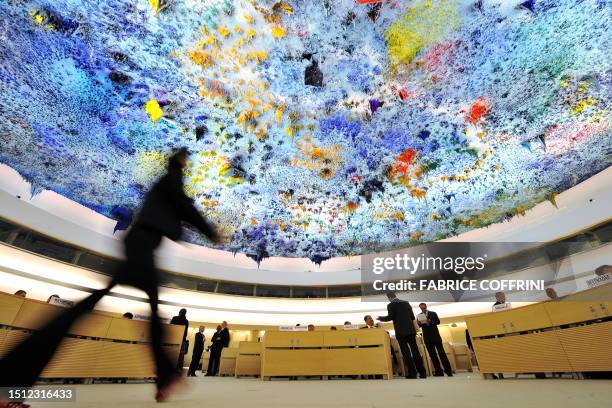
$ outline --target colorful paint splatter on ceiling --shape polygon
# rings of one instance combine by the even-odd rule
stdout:
[[[317,263],[334,256],[374,252],[440,239],[521,215],[537,203],[547,200],[609,166],[611,149],[610,114],[610,5],[602,0],[414,0],[317,0],[310,1],[200,0],[0,0],[0,160],[20,172],[32,185],[33,193],[49,188],[118,221],[118,228],[125,228],[151,182],[161,174],[166,156],[174,147],[187,146],[192,151],[185,186],[200,208],[232,239],[218,248],[245,253],[258,261],[269,256],[308,257]],[[198,234],[188,232],[188,241],[206,243]]]

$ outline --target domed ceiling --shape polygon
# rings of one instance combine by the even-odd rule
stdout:
[[[0,0],[0,159],[31,182],[33,194],[48,188],[118,221],[117,229],[126,229],[150,184],[162,173],[166,156],[175,147],[188,146],[192,154],[185,177],[186,189],[202,211],[232,239],[217,248],[245,253],[258,261],[268,256],[308,257],[318,263],[330,257],[386,250],[443,238],[518,216],[544,199],[555,203],[555,196],[610,164],[610,10],[608,2],[597,0],[460,1],[446,0],[315,0],[311,1],[199,0]],[[186,239],[209,245],[191,230]]]

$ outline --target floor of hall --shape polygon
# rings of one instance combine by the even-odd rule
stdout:
[[[478,374],[462,373],[451,378],[443,377],[409,380],[404,379],[384,380],[303,380],[293,381],[283,380],[263,381],[251,378],[215,377],[188,378],[188,387],[165,403],[158,405],[153,400],[154,384],[99,384],[70,386],[76,389],[76,402],[62,403],[30,403],[32,407],[69,408],[139,408],[165,405],[180,408],[202,407],[295,408],[325,408],[329,407],[374,408],[416,407],[455,408],[459,407],[482,408],[506,407],[519,408],[608,407],[612,397],[612,380],[594,380],[507,378],[503,380],[483,380]]]

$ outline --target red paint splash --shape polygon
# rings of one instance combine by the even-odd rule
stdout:
[[[409,91],[402,87],[397,92],[398,95],[402,101],[406,101],[411,95],[411,94]]]
[[[401,153],[396,159],[395,167],[395,171],[399,173],[407,173],[410,166],[413,163],[417,153],[415,150],[410,148]]]
[[[481,120],[485,116],[489,113],[491,108],[489,103],[486,99],[481,97],[473,103],[469,109],[468,115],[466,116],[466,120],[473,124],[475,124]]]

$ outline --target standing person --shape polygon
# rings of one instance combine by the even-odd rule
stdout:
[[[107,287],[96,291],[88,297],[53,320],[38,332],[32,335],[15,348],[0,361],[0,373],[11,373],[10,376],[1,375],[0,387],[29,387],[33,385],[49,361],[74,322],[81,316],[94,308],[95,304],[117,284],[132,286],[144,291],[148,296],[151,309],[150,330],[157,377],[157,390],[155,398],[158,402],[166,400],[182,381],[179,373],[162,348],[162,327],[158,314],[158,276],[154,261],[154,252],[164,236],[174,240],[180,239],[182,231],[181,220],[191,224],[215,243],[221,242],[214,228],[202,217],[189,198],[185,195],[183,187],[183,170],[187,163],[188,151],[183,148],[174,154],[169,160],[167,173],[156,182],[146,196],[140,213],[124,239],[125,249],[125,260]],[[0,407],[7,398],[0,394]]]
[[[426,303],[420,303],[419,306],[422,312],[417,317],[417,324],[422,328],[424,342],[432,361],[434,368],[434,372],[433,376],[444,376],[445,372],[447,376],[452,377],[453,375],[451,366],[444,349],[441,337],[437,326],[441,323],[436,312],[428,311]],[[444,373],[440,366],[440,361],[444,369]]]
[[[415,321],[415,317],[409,302],[398,299],[394,292],[388,292],[387,296],[390,302],[387,306],[388,316],[380,316],[376,319],[383,322],[393,321],[396,338],[398,342],[403,356],[406,374],[406,378],[417,378],[417,371],[421,378],[426,378],[426,372],[416,341],[417,325]]]
[[[177,364],[177,370],[182,370],[184,366],[184,357],[188,352],[187,347],[188,349],[187,334],[189,325],[189,321],[186,317],[187,310],[183,308],[179,311],[179,315],[172,317],[170,324],[177,325],[182,325],[185,327],[181,343],[181,347]]]
[[[223,348],[223,345],[221,337],[222,325],[218,325],[216,331],[213,335],[211,339],[212,344],[210,348],[210,354],[208,367],[205,376],[215,376],[219,368],[221,352]]]
[[[195,373],[202,356],[204,349],[204,344],[205,338],[203,334],[206,326],[200,326],[198,331],[195,335],[194,346],[193,350],[191,363],[188,371],[187,376],[196,377]]]

